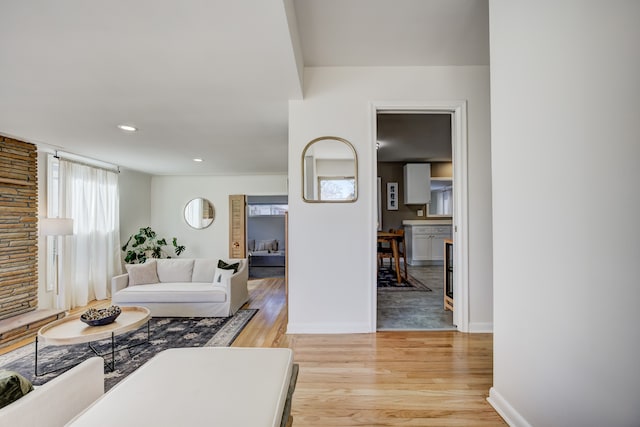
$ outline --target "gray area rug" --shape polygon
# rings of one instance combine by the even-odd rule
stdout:
[[[147,342],[147,330],[146,325],[137,330],[116,337],[115,369],[112,373],[105,365],[105,390],[108,390],[159,352],[171,348],[212,346],[217,347],[229,346],[256,313],[257,309],[238,310],[235,315],[227,318],[152,318],[149,323],[149,341]],[[0,357],[0,368],[19,372],[35,385],[41,385],[56,377],[66,370],[93,356],[93,351],[85,344],[38,347],[38,373],[54,371],[45,375],[35,376],[34,372],[35,362],[34,358],[35,344],[28,345]],[[103,340],[92,343],[101,354],[106,352],[105,361],[111,363],[111,340]],[[138,345],[127,349],[130,345]]]
[[[377,287],[379,290],[390,291],[416,291],[429,292],[433,290],[430,288],[411,274],[408,274],[406,278],[402,278],[402,283],[397,283],[397,276],[395,270],[386,267],[378,268],[377,277]]]

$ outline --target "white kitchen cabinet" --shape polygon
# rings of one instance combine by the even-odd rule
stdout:
[[[405,226],[405,238],[407,246],[407,261],[409,265],[420,265],[433,263],[434,261],[439,262],[444,261],[444,239],[451,239],[451,225],[413,225],[409,226]]]
[[[409,163],[404,166],[404,204],[426,204],[430,202],[430,163]]]
[[[444,239],[450,239],[450,234],[440,234],[436,233],[430,236],[431,250],[430,254],[429,259],[433,261],[444,261]]]

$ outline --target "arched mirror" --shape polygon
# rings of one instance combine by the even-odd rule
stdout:
[[[307,144],[302,155],[303,201],[308,202],[336,203],[343,202],[354,202],[357,198],[357,157],[355,149],[350,142],[340,137],[328,137],[315,138]]]
[[[215,211],[213,205],[209,200],[202,198],[195,198],[187,203],[184,209],[184,218],[188,225],[195,229],[204,229],[211,225],[215,217]]]

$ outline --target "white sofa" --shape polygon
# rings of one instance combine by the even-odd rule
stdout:
[[[0,425],[18,427],[59,427],[63,426],[104,394],[104,360],[100,357],[92,357],[41,386],[36,387],[35,389],[16,401],[0,409]]]
[[[128,266],[128,271],[138,277],[133,268],[149,268],[154,265],[158,277],[142,281],[149,283],[132,285],[129,280],[129,273],[117,276],[112,279],[112,304],[122,306],[143,306],[150,309],[152,316],[161,317],[229,317],[248,301],[248,291],[247,287],[248,275],[247,263],[245,259],[221,260],[228,264],[239,263],[238,271],[232,274],[232,270],[221,271],[217,266],[219,260],[214,258],[198,259],[172,259],[154,259],[136,267]]]

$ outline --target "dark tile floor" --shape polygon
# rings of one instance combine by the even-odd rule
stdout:
[[[452,321],[452,312],[443,310],[443,265],[436,266],[409,267],[409,274],[413,276],[428,286],[433,291],[429,292],[407,291],[386,291],[378,289],[377,294],[377,330],[455,330]]]

